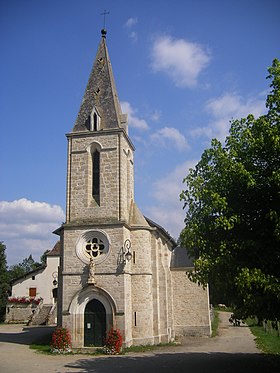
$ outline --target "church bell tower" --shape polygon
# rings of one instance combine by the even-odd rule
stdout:
[[[102,37],[77,118],[72,132],[67,135],[68,141],[68,166],[67,189],[67,214],[66,223],[114,223],[128,220],[131,203],[134,197],[133,176],[133,154],[134,148],[128,136],[127,129],[127,115],[122,114],[106,44],[106,31],[102,29]]]
[[[127,341],[132,340],[131,323],[125,320],[125,314],[131,318],[131,301],[126,261],[124,256],[131,244],[131,219],[138,211],[134,202],[134,183],[133,160],[134,147],[128,135],[127,115],[122,114],[106,44],[106,31],[102,30],[101,39],[75,124],[71,132],[66,135],[68,140],[67,191],[66,220],[58,232],[61,237],[60,293],[58,305],[58,323],[70,329],[74,346],[79,347],[101,344],[110,327],[119,327]],[[141,216],[141,224],[149,227],[145,219]]]

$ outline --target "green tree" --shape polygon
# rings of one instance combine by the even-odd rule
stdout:
[[[51,251],[49,250],[45,250],[43,254],[41,255],[40,260],[41,264],[46,264],[47,258],[47,254]]]
[[[10,282],[16,279],[21,277],[26,273],[22,267],[21,268],[20,264],[15,264],[10,266],[8,271],[9,279]]]
[[[200,161],[184,180],[187,188],[180,194],[186,210],[185,227],[181,233],[180,239],[195,259],[195,270],[189,277],[194,281],[203,284],[209,283],[213,301],[223,301],[235,307],[240,316],[255,315],[260,319],[280,320],[280,62],[276,59],[268,70],[271,90],[267,98],[266,105],[268,110],[267,114],[255,119],[253,115],[232,122],[229,135],[226,139],[224,147],[217,139],[212,140],[211,147],[204,151]]]
[[[36,262],[33,258],[32,255],[28,255],[30,256],[26,258],[20,263],[15,265],[10,266],[9,271],[9,275],[10,281],[14,280],[22,276],[41,266],[41,263]]]
[[[32,255],[29,255],[29,257],[24,259],[20,265],[24,269],[25,273],[27,273],[41,266],[41,263],[37,262],[33,259]]]
[[[5,255],[6,246],[2,243],[4,242],[0,242],[0,321],[3,321],[4,319],[5,312],[8,294],[9,286],[7,268],[6,253]]]

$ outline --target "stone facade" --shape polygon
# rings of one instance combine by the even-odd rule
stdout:
[[[103,130],[102,132],[86,133],[72,133],[67,135],[69,143],[68,150],[68,181],[67,210],[67,221],[76,222],[90,222],[98,216],[99,222],[106,221],[117,222],[121,220],[128,221],[131,201],[133,200],[133,179],[132,172],[134,148],[123,128],[113,130]],[[100,205],[92,198],[91,191],[92,172],[91,161],[91,148],[99,147],[100,153],[100,168],[102,172],[100,180]]]
[[[111,327],[120,329],[125,346],[168,342],[174,339],[177,334],[199,334],[209,335],[210,331],[208,301],[208,292],[191,283],[178,268],[169,269],[176,243],[163,228],[142,215],[134,200],[134,168],[133,157],[134,147],[127,133],[126,116],[121,112],[105,40],[105,33],[102,37],[77,120],[73,129],[68,135],[67,203],[66,222],[55,232],[60,235],[62,249],[59,276],[58,319],[59,324],[70,329],[74,348],[102,344],[102,340]]]

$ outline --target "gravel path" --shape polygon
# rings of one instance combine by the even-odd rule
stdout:
[[[168,348],[170,353],[171,350],[175,352],[213,352],[236,353],[260,353],[255,343],[255,338],[252,334],[248,326],[244,324],[241,324],[240,327],[236,327],[232,326],[229,322],[230,312],[219,312],[219,317],[220,321],[219,325],[218,336],[214,338],[187,338],[184,340],[182,340],[182,345],[174,348]]]
[[[126,372],[141,373],[154,373],[156,368],[162,373],[170,372],[174,373],[193,370],[197,373],[229,373],[252,372],[257,373],[266,371],[270,373],[280,373],[279,365],[280,359],[268,358],[259,352],[255,345],[254,338],[247,326],[233,327],[228,323],[229,313],[221,312],[220,317],[221,321],[218,336],[214,338],[195,338],[185,339],[180,346],[161,348],[152,352],[140,353],[130,353],[124,356],[110,357],[92,357],[88,355],[72,355],[62,356],[41,354],[29,349],[28,344],[34,339],[51,331],[51,327],[26,327],[18,325],[0,325],[0,372],[7,373],[51,373],[55,372],[60,373],[70,372],[83,373],[89,372],[96,373]]]

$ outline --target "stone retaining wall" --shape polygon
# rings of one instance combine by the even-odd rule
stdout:
[[[31,304],[25,304],[27,305],[22,304],[8,303],[7,307],[6,308],[6,320],[4,320],[8,323],[17,322],[27,323],[30,319],[34,313],[37,307]]]

